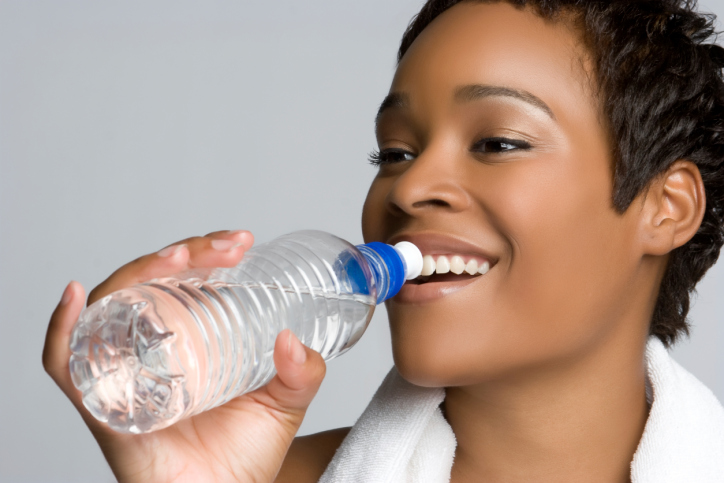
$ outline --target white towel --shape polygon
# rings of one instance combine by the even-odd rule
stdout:
[[[724,483],[724,409],[713,393],[697,379],[671,358],[662,343],[656,337],[650,337],[646,351],[648,383],[653,400],[645,429],[631,464],[632,483]]]
[[[452,429],[443,416],[439,407],[445,396],[443,388],[425,388],[413,385],[402,378],[393,367],[360,418],[350,431],[319,481],[323,483],[353,482],[366,483],[449,482],[456,442]]]
[[[443,388],[420,388],[405,381],[393,367],[364,412],[341,445],[321,478],[319,483],[445,483],[449,482],[456,444],[453,431],[438,408],[445,395]],[[657,337],[650,337],[646,351],[647,373],[647,391],[652,398],[651,410],[643,435],[631,464],[632,483],[724,483],[724,409],[710,390],[673,360]]]

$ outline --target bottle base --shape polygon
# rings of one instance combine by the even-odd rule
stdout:
[[[71,345],[70,373],[74,384],[82,393],[83,404],[95,418],[107,423],[114,430],[124,433],[143,433],[169,426],[182,417],[187,406],[188,396],[184,390],[185,376],[172,373],[171,366],[175,357],[173,345],[176,335],[153,323],[159,317],[147,313],[153,311],[152,305],[134,296],[133,290],[124,290],[108,296],[90,307],[82,316],[72,334]]]

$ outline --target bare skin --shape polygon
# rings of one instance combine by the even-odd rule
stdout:
[[[317,482],[332,459],[335,452],[346,436],[351,428],[340,428],[302,437],[296,437],[288,452],[277,478],[276,483],[312,483]]]
[[[417,39],[400,63],[390,90],[395,95],[378,116],[377,137],[383,163],[367,195],[362,222],[365,241],[394,241],[435,236],[469,242],[493,262],[491,270],[463,288],[427,301],[414,301],[415,287],[387,302],[396,367],[407,380],[423,386],[446,387],[445,414],[458,439],[452,482],[629,482],[629,466],[646,422],[644,353],[649,323],[669,252],[692,238],[701,223],[706,198],[698,168],[684,159],[675,163],[620,215],[613,209],[609,138],[590,81],[590,67],[578,35],[564,21],[553,23],[504,3],[470,3],[458,4],[438,17]],[[80,285],[72,282],[50,322],[43,359],[46,370],[71,400],[95,436],[119,481],[317,481],[347,432],[347,428],[292,440],[324,375],[324,363],[316,352],[306,349],[301,365],[294,362],[295,340],[283,333],[277,341],[275,360],[279,375],[269,386],[165,430],[141,436],[117,435],[95,420],[84,409],[68,375],[68,336],[85,300]],[[171,256],[147,255],[121,268],[91,293],[88,303],[125,286],[195,267],[236,265],[253,240],[249,232],[219,232],[177,243],[187,245]],[[210,245],[213,240],[228,240],[243,245],[220,250]]]

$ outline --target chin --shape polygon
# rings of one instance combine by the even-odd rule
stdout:
[[[401,376],[410,383],[424,387],[455,387],[476,385],[500,380],[539,368],[543,365],[560,360],[561,354],[571,353],[563,341],[546,339],[544,334],[531,337],[512,332],[459,330],[436,331],[427,326],[422,319],[417,319],[415,325],[396,320],[391,323],[392,346],[394,363]],[[468,334],[460,338],[460,333]]]
[[[452,385],[444,368],[436,367],[434,368],[425,366],[414,360],[410,360],[410,358],[394,356],[395,366],[402,377],[409,382],[415,385],[423,387],[444,387]]]
[[[446,387],[473,384],[496,378],[499,371],[505,371],[507,366],[515,364],[514,356],[520,352],[510,349],[511,341],[499,332],[510,333],[496,329],[498,324],[489,325],[484,323],[477,317],[463,317],[458,314],[453,317],[446,317],[450,312],[449,306],[442,309],[434,307],[408,307],[388,306],[393,355],[396,368],[402,377],[410,383],[424,387]]]
[[[460,385],[471,381],[470,369],[479,365],[472,361],[466,361],[460,352],[447,347],[444,340],[437,338],[426,339],[420,335],[396,338],[393,333],[393,357],[397,370],[404,379],[413,384],[424,387],[443,387]]]

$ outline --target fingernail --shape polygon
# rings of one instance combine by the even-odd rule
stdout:
[[[70,282],[66,287],[63,293],[60,303],[61,306],[67,305],[70,301],[72,297],[72,292],[71,288],[72,282]]]
[[[185,244],[182,244],[178,245],[173,245],[165,248],[156,253],[160,257],[169,257],[174,255],[178,252],[184,247],[186,246]]]
[[[215,249],[221,251],[230,251],[238,247],[242,246],[242,244],[234,242],[235,241],[218,239],[211,241],[211,246]]]
[[[231,236],[236,237],[240,237],[244,235],[245,234],[249,234],[251,233],[247,230],[234,230],[229,233]],[[243,243],[240,245],[244,246],[245,251],[248,247]]]
[[[307,357],[305,349],[303,345],[290,329],[289,333],[288,346],[289,353],[292,360],[295,364],[301,365],[305,362]]]

